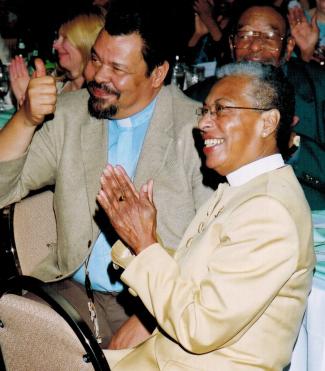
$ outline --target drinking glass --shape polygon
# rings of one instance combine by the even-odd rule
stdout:
[[[9,90],[9,80],[8,69],[6,65],[4,65],[0,60],[0,111],[4,111],[5,109],[5,101],[4,99],[7,94]]]
[[[202,66],[196,66],[194,65],[187,69],[185,77],[186,87],[187,88],[205,79],[205,74],[204,76],[205,70],[206,69]]]

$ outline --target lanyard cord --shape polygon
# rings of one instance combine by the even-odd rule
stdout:
[[[90,316],[90,318],[93,324],[95,337],[98,343],[102,343],[102,339],[100,335],[99,334],[99,327],[97,314],[95,306],[94,298],[94,294],[91,285],[90,277],[89,276],[88,265],[90,257],[89,255],[84,265],[85,271],[85,287],[88,298],[88,308]]]

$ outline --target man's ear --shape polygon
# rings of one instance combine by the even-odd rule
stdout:
[[[262,113],[263,126],[262,129],[261,134],[263,138],[265,138],[276,132],[278,126],[280,121],[280,114],[278,110],[276,109],[272,109]]]
[[[291,37],[288,37],[286,46],[285,59],[286,61],[290,61],[289,60],[291,56],[295,46],[295,42],[294,38],[290,36]]]
[[[296,126],[300,120],[299,116],[295,115],[294,114],[291,126],[292,127]]]
[[[154,69],[151,75],[152,81],[152,85],[155,89],[156,88],[160,87],[163,83],[165,79],[169,69],[169,64],[166,60],[162,65],[159,66]]]

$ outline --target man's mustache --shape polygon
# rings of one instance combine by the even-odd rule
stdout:
[[[87,85],[89,90],[91,91],[93,89],[99,89],[105,91],[106,93],[116,95],[118,99],[119,98],[121,94],[118,90],[114,89],[107,85],[103,83],[98,83],[95,81],[89,81]]]

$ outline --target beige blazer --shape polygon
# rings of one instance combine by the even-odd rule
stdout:
[[[107,161],[107,126],[105,120],[98,120],[90,117],[87,110],[88,93],[85,89],[75,92],[63,94],[59,96],[54,119],[43,125],[34,136],[28,152],[17,160],[0,163],[0,208],[19,200],[27,195],[30,190],[35,190],[47,185],[55,184],[54,207],[56,216],[58,236],[57,245],[50,244],[48,256],[34,272],[35,276],[47,281],[51,281],[69,276],[80,267],[90,253],[91,249],[99,234],[99,229],[94,219],[97,209],[96,196],[100,188],[100,176]],[[154,178],[155,188],[154,200],[159,210],[158,219],[159,234],[168,246],[176,247],[183,233],[199,207],[211,195],[212,190],[203,186],[199,158],[194,146],[192,129],[196,124],[195,109],[198,104],[191,100],[175,87],[163,87],[159,94],[151,122],[147,132],[136,171],[135,182],[138,187],[150,178]]]
[[[133,350],[125,351],[108,351],[108,358],[113,370],[174,370],[236,371],[261,370],[282,370],[288,364],[303,314],[311,283],[314,260],[312,237],[311,214],[302,190],[290,165],[259,176],[240,187],[231,187],[227,184],[222,184],[211,198],[199,211],[185,233],[173,259],[159,244],[155,244],[143,251],[137,257],[126,255],[127,250],[119,244],[113,247],[113,261],[126,268],[121,278],[141,299],[150,312],[155,316],[160,327],[147,341]]]

